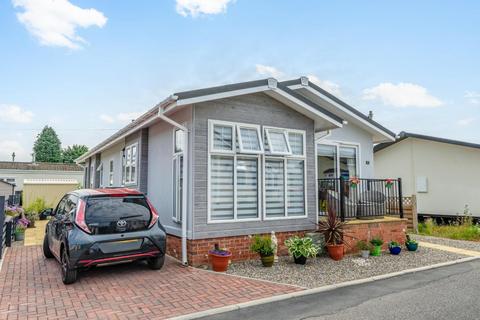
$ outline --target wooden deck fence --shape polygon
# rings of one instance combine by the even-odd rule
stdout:
[[[418,232],[418,219],[416,201],[416,197],[417,196],[413,195],[409,197],[403,197],[403,202],[404,218],[408,219],[407,225],[407,229],[415,231],[413,232]]]

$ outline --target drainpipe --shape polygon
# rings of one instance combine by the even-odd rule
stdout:
[[[157,117],[161,119],[175,127],[183,131],[185,135],[184,144],[183,159],[183,172],[184,176],[183,179],[182,202],[182,217],[181,221],[182,233],[182,264],[186,266],[188,265],[187,250],[187,211],[188,183],[189,179],[188,174],[189,173],[187,163],[188,165],[188,142],[189,138],[188,133],[189,132],[187,128],[168,117],[163,113],[163,108],[159,106]],[[170,98],[175,101],[177,97],[174,96]]]

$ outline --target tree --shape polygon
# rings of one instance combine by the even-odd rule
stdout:
[[[68,163],[74,163],[75,158],[76,159],[85,153],[88,152],[88,147],[84,145],[79,145],[73,144],[75,145],[69,146],[63,150],[63,162]]]
[[[54,129],[46,125],[43,129],[39,135],[37,135],[37,138],[34,144],[33,151],[35,155],[35,160],[39,162],[62,162],[62,156],[61,143]]]

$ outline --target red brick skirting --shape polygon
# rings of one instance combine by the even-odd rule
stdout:
[[[406,223],[406,219],[398,219],[386,218],[372,221],[355,221],[347,225],[347,231],[349,236],[344,239],[350,244],[345,247],[348,253],[356,251],[356,241],[361,240],[368,241],[376,236],[380,236],[385,242],[384,247],[386,250],[388,241],[396,241],[403,244],[405,240]],[[238,236],[191,240],[187,240],[188,261],[190,265],[196,266],[208,264],[208,251],[214,248],[214,244],[218,243],[221,248],[226,248],[232,252],[232,261],[240,261],[252,259],[258,259],[258,255],[250,251],[251,236],[245,235],[243,236]],[[181,260],[181,238],[173,235],[168,235],[167,240],[167,254]],[[288,251],[284,244],[285,240],[295,235],[302,236],[309,231],[297,231],[293,232],[280,232],[276,233],[279,245],[278,256],[288,255]]]

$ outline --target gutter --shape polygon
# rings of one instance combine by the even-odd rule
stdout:
[[[187,191],[189,190],[188,185],[189,177],[188,164],[189,130],[184,126],[178,123],[164,114],[164,109],[160,106],[158,110],[157,118],[161,119],[166,122],[184,132],[185,136],[183,150],[183,174],[182,203],[181,235],[182,255],[182,263],[184,266],[188,266],[187,247],[187,199],[188,195]],[[171,96],[172,101],[175,101],[179,98],[176,96]]]

